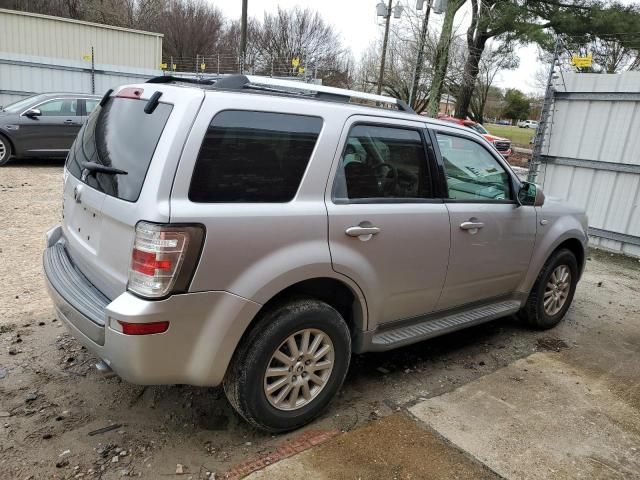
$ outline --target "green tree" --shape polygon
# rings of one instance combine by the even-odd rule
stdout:
[[[530,102],[524,93],[517,89],[509,89],[505,92],[504,103],[504,107],[502,111],[502,116],[511,119],[513,123],[519,120],[527,119],[531,108]]]
[[[442,28],[436,51],[434,63],[434,71],[429,95],[429,99],[427,109],[427,114],[432,117],[436,117],[439,107],[441,96],[444,90],[445,81],[449,59],[449,55],[452,36],[454,19],[457,12],[464,4],[466,0],[449,0],[447,4],[447,8],[445,12]]]
[[[580,42],[586,44],[598,38],[617,42],[628,51],[636,52],[636,64],[640,33],[640,8],[637,4],[625,5],[617,1],[593,0],[471,0],[472,8],[472,17],[470,26],[467,32],[467,48],[468,52],[461,90],[457,93],[456,117],[467,117],[479,70],[479,64],[489,38],[499,37],[505,44],[536,42],[549,51],[553,46],[552,34],[559,34],[564,44]],[[629,61],[630,69],[634,62]]]

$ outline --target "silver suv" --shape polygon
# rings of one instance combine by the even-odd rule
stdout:
[[[232,405],[249,423],[275,433],[299,427],[318,416],[341,387],[353,353],[392,349],[515,313],[536,328],[551,328],[565,316],[584,265],[588,224],[583,212],[547,199],[534,184],[521,182],[496,150],[473,130],[416,115],[399,100],[315,85],[256,77],[235,76],[202,85],[180,84],[169,76],[108,92],[83,127],[70,152],[65,166],[62,223],[48,232],[43,266],[57,315],[83,345],[103,360],[97,366],[136,384],[222,385]]]

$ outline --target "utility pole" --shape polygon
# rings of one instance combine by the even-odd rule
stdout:
[[[242,0],[242,5],[241,28],[240,49],[241,63],[242,61],[240,73],[244,73],[244,65],[246,56],[247,42],[247,20],[248,0]]]
[[[416,61],[409,98],[409,106],[413,107],[412,102],[416,99],[423,62],[424,48],[428,31],[428,25],[431,9],[431,1],[427,1],[428,4],[425,16],[423,20],[421,32],[419,40],[417,56]]]
[[[93,45],[91,48],[91,86],[92,94],[95,94],[95,53]]]
[[[528,173],[527,182],[535,183],[539,172],[541,161],[542,147],[546,133],[555,93],[555,89],[553,85],[555,67],[558,62],[559,54],[559,36],[556,34],[554,54],[551,66],[549,71],[544,100],[537,129],[533,139],[534,145]]]
[[[379,96],[382,92],[382,86],[384,78],[384,71],[386,59],[386,55],[390,24],[391,16],[392,0],[389,0],[386,13],[386,20],[384,37],[382,50],[379,76],[377,90]]]

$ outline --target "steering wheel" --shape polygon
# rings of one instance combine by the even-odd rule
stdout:
[[[374,167],[374,172],[376,172],[376,176],[379,170],[384,167],[388,168],[390,170],[384,176],[382,181],[379,181],[379,186],[381,186],[384,193],[392,193],[395,191],[398,184],[398,172],[397,168],[393,165],[388,163],[380,163]],[[389,177],[389,173],[393,173],[391,177]]]

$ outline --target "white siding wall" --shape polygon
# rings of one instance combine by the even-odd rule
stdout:
[[[556,98],[553,117],[542,151],[548,161],[544,163],[538,179],[547,195],[562,198],[586,209],[590,227],[628,236],[621,241],[605,238],[611,234],[603,233],[601,237],[591,231],[591,240],[594,245],[640,257],[640,158],[640,72],[628,72],[621,74],[589,74],[565,73],[557,85],[557,92],[576,92],[595,93],[612,93],[627,92],[633,95],[610,96],[608,100]],[[636,165],[627,171],[611,171],[620,168],[613,164]],[[566,165],[567,160],[572,161],[575,165]],[[612,170],[597,168],[606,166]],[[585,161],[609,163],[586,163]]]
[[[84,61],[53,60],[46,58],[21,55],[12,55],[0,53],[0,105],[7,105],[27,96],[38,93],[55,92],[92,93],[91,84],[91,73]],[[102,94],[107,90],[124,84],[137,83],[143,83],[146,79],[163,74],[161,70],[141,69],[112,65],[96,64],[95,85],[95,94]]]
[[[0,9],[0,52],[78,61],[82,60],[84,55],[89,55],[93,45],[97,63],[151,69],[159,69],[162,53],[162,34],[145,32],[42,15]]]

